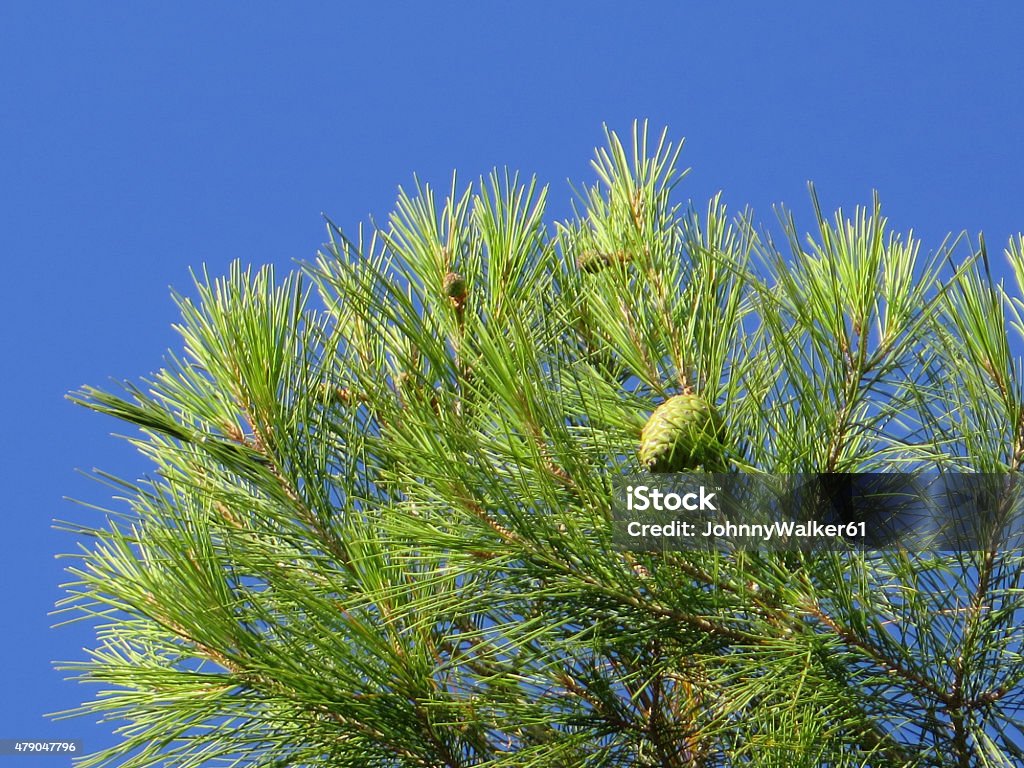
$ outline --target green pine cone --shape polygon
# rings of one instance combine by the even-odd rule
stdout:
[[[684,394],[669,398],[654,411],[642,430],[639,457],[644,469],[654,473],[680,472],[702,467],[707,471],[724,471],[726,465],[724,455],[724,423],[714,407],[698,395]]]
[[[616,262],[624,263],[630,260],[628,252],[622,250],[609,253],[596,250],[592,250],[583,253],[577,260],[577,264],[581,270],[590,273],[597,273]]]
[[[446,296],[454,301],[462,301],[466,298],[468,291],[467,283],[464,277],[458,273],[454,272],[448,272],[443,279],[443,291]]]

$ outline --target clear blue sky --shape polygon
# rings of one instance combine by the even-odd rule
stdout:
[[[132,479],[147,470],[128,446],[107,436],[118,425],[67,404],[62,394],[82,384],[143,376],[160,366],[164,350],[177,344],[169,286],[189,291],[191,266],[220,273],[233,258],[281,266],[312,256],[324,237],[321,210],[348,229],[372,214],[382,219],[413,173],[443,186],[454,168],[467,180],[505,164],[552,184],[553,213],[565,216],[570,193],[566,180],[593,181],[588,164],[605,122],[624,133],[638,116],[687,140],[682,160],[694,170],[680,192],[701,203],[720,188],[734,211],[749,203],[768,222],[772,203],[786,201],[809,223],[806,180],[815,180],[826,206],[865,204],[876,187],[895,229],[915,229],[933,249],[948,231],[983,231],[996,252],[1024,225],[1024,7],[1020,2],[906,4],[793,2],[782,4],[669,2],[449,3],[263,3],[49,3],[9,0],[0,5],[0,212],[3,450],[7,535],[1,538],[0,738],[81,738],[92,749],[111,742],[110,729],[82,719],[51,724],[41,713],[73,706],[92,693],[51,670],[54,659],[80,659],[92,636],[86,627],[49,630],[65,563],[53,554],[73,550],[74,540],[50,529],[53,518],[95,521],[96,514],[61,500],[67,495],[104,503],[107,490],[75,473],[95,466]],[[68,765],[64,758],[0,758],[4,765]]]

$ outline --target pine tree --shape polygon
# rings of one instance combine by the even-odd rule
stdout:
[[[890,232],[878,205],[827,218],[815,201],[816,227],[806,236],[783,210],[780,245],[745,212],[732,217],[718,196],[701,211],[674,202],[680,147],[636,124],[629,145],[611,131],[593,163],[598,181],[577,194],[572,221],[545,222],[546,187],[499,172],[437,200],[429,185],[402,192],[387,225],[349,238],[333,223],[318,258],[284,277],[235,264],[225,278],[199,277],[196,300],[180,296],[182,348],[151,378],[115,393],[85,386],[73,400],[140,428],[131,441],[154,465],[144,482],[111,481],[126,501],[100,528],[72,527],[85,540],[62,608],[98,624],[90,658],[63,666],[101,689],[80,711],[123,721],[120,746],[85,760],[83,766],[580,766],[878,766],[1012,766],[1024,760],[1022,629],[1024,554],[1007,548],[953,552],[623,552],[612,546],[609,527],[613,478],[641,468],[641,440],[650,415],[669,400],[714,426],[689,461],[749,473],[978,472],[1014,476],[1024,460],[1024,387],[1010,341],[1024,335],[1024,237],[1007,247],[1011,288],[993,279],[984,243],[957,237],[922,259],[918,239]]]

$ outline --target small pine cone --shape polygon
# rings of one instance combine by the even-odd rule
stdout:
[[[644,468],[653,473],[681,472],[694,469],[701,465],[706,471],[721,471],[725,468],[724,451],[724,423],[715,408],[700,396],[693,394],[684,394],[669,398],[654,411],[642,430],[639,457]]]
[[[612,252],[606,252],[595,250],[591,250],[583,253],[577,260],[577,264],[581,270],[590,273],[597,273],[616,262],[623,263],[629,261],[630,257],[628,252],[624,250]]]
[[[450,299],[457,305],[463,304],[468,294],[468,287],[465,278],[457,272],[450,271],[444,276],[442,285],[444,295]]]

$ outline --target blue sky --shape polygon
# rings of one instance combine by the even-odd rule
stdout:
[[[814,180],[826,207],[867,203],[875,188],[895,230],[914,229],[932,250],[949,231],[983,231],[993,251],[1024,226],[1024,7],[1017,2],[900,4],[751,3],[609,2],[422,4],[35,3],[10,0],[0,7],[0,311],[3,315],[3,457],[8,535],[0,539],[2,600],[0,738],[79,738],[93,749],[111,742],[110,729],[83,719],[52,723],[42,713],[74,706],[92,692],[51,670],[54,659],[80,659],[93,636],[86,626],[49,629],[66,562],[53,559],[76,543],[51,527],[54,518],[95,521],[97,514],[62,500],[65,495],[105,504],[108,491],[74,471],[96,467],[133,479],[147,470],[127,445],[108,436],[118,425],[66,403],[62,394],[82,384],[143,376],[160,366],[165,349],[177,346],[170,286],[190,292],[189,269],[206,264],[214,275],[234,259],[283,267],[312,256],[325,237],[321,211],[349,230],[372,214],[382,220],[414,173],[443,187],[455,168],[466,181],[504,164],[551,184],[552,215],[568,215],[569,180],[593,182],[589,162],[605,123],[624,134],[636,117],[687,141],[681,161],[694,169],[680,191],[701,205],[720,189],[733,211],[749,204],[769,223],[772,204],[785,201],[809,225],[808,180]],[[30,765],[68,765],[66,758],[24,759]]]

